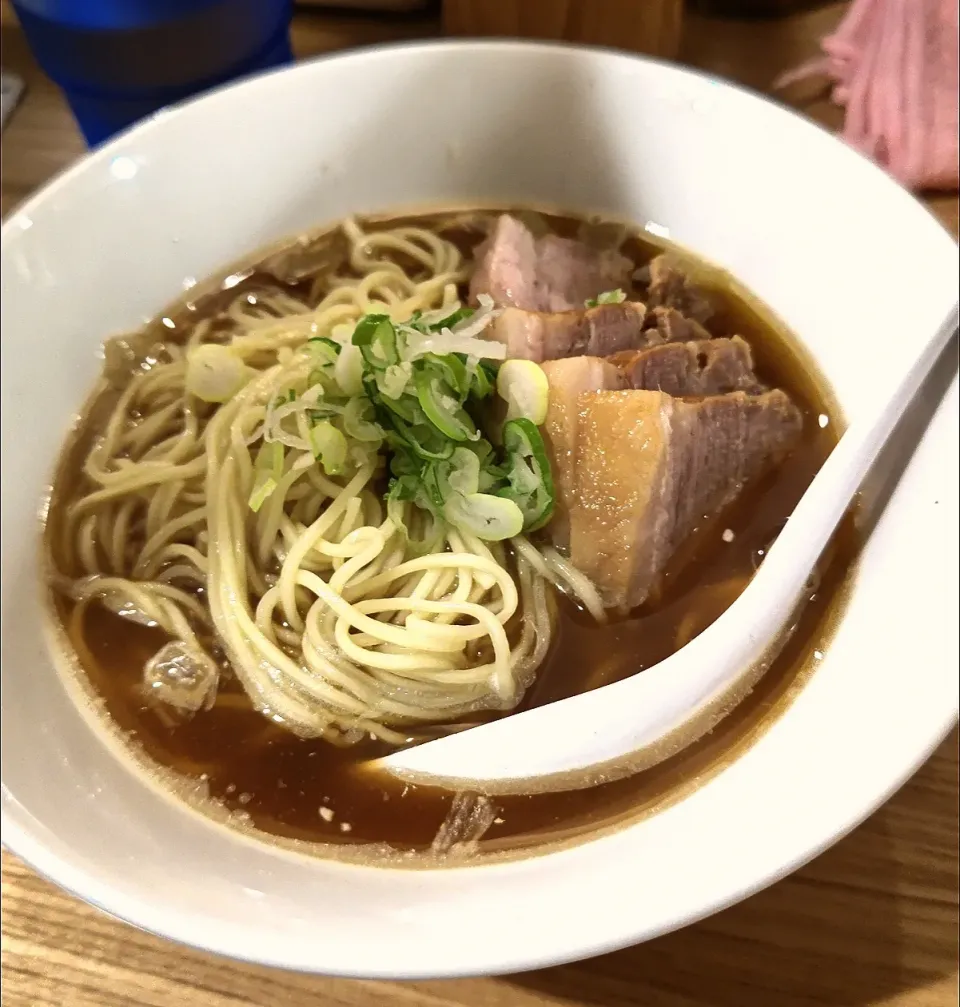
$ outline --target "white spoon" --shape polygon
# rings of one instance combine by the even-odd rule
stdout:
[[[957,304],[877,413],[851,425],[804,494],[749,585],[727,611],[694,640],[657,665],[620,682],[393,754],[369,764],[407,779],[488,793],[503,793],[580,788],[608,775],[620,775],[655,763],[704,732],[757,681],[775,655],[802,597],[805,582],[896,425],[958,328]]]

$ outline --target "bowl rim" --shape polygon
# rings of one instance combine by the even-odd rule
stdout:
[[[278,75],[307,75],[318,62],[377,60],[383,53],[452,50],[561,50],[645,63],[662,72],[719,86],[791,116],[797,129],[812,130],[832,138],[861,164],[861,169],[879,173],[887,181],[890,199],[910,200],[915,211],[922,211],[947,237],[953,237],[928,207],[899,186],[885,171],[816,122],[770,96],[708,72],[606,46],[581,46],[556,42],[470,38],[394,42],[322,54],[285,67],[243,77],[163,109],[130,127],[59,171],[38,190],[10,212],[2,224],[2,248],[16,238],[17,221],[70,183],[72,178],[109,159],[132,140],[148,135],[158,124],[198,102],[213,103],[228,92],[258,86],[258,81]],[[618,937],[591,945],[583,941],[557,952],[531,957],[518,950],[512,960],[488,958],[483,948],[466,963],[403,970],[377,968],[375,963],[361,972],[352,967],[339,971],[326,965],[313,971],[332,976],[390,979],[452,978],[526,971],[561,964],[617,950],[692,924],[755,894],[809,862],[861,824],[916,772],[948,735],[958,720],[957,709],[945,710],[936,731],[893,778],[868,790],[857,802],[833,817],[833,828],[818,831],[825,837],[815,844],[801,840],[793,854],[774,869],[763,872],[748,885],[731,889],[724,896],[702,904],[695,913],[668,920],[658,927],[636,924],[633,930],[625,927]],[[133,911],[113,886],[90,871],[75,866],[51,850],[25,824],[7,812],[8,791],[4,794],[2,844],[44,878],[103,912],[148,933],[236,961],[291,971],[304,971],[303,966],[290,961],[241,953],[230,941],[222,942],[215,931],[203,942],[185,939],[169,928],[150,923],[150,913]],[[359,870],[392,871],[395,867],[351,867]],[[494,865],[445,869],[477,871]]]
[[[348,61],[375,58],[382,53],[425,50],[468,49],[555,51],[592,54],[645,63],[681,77],[701,80],[772,107],[793,118],[796,124],[831,138],[860,161],[861,165],[880,175],[956,243],[956,239],[926,203],[900,185],[874,161],[844,141],[841,136],[776,97],[729,78],[654,55],[635,53],[608,45],[575,43],[563,41],[465,36],[392,41],[322,53],[296,60],[291,64],[244,75],[164,107],[115,134],[102,144],[83,153],[74,161],[59,170],[11,211],[0,225],[0,239],[7,236],[17,218],[50,196],[74,174],[87,170],[89,165],[109,156],[112,148],[147,133],[159,123],[200,102],[215,100],[228,92],[257,85],[261,81],[278,76],[305,73],[313,66],[332,61]]]
[[[532,957],[519,951],[512,960],[498,956],[496,961],[482,959],[480,964],[406,968],[402,971],[391,968],[365,967],[363,971],[324,966],[309,970],[286,959],[239,952],[233,944],[218,941],[215,936],[202,942],[181,937],[173,929],[149,923],[140,912],[111,907],[112,886],[53,853],[16,824],[17,840],[9,843],[7,834],[12,824],[4,812],[2,847],[17,857],[44,880],[109,917],[178,946],[212,954],[239,964],[263,967],[298,974],[389,981],[407,981],[487,977],[516,974],[568,964],[615,952],[684,929],[742,902],[796,872],[850,834],[903,787],[930,758],[958,723],[957,713],[948,716],[940,732],[893,781],[874,794],[846,819],[840,829],[813,845],[809,845],[779,867],[760,876],[751,884],[731,891],[726,897],[702,905],[697,911],[655,928],[644,926],[611,939],[591,945],[582,943],[575,949]],[[398,871],[404,868],[340,864],[336,866],[361,871]],[[494,869],[495,863],[436,869],[448,871],[477,871]]]

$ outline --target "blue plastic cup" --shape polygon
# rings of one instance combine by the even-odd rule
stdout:
[[[34,55],[47,74],[60,86],[90,147],[161,108],[244,75],[288,64],[292,59],[289,35],[292,0],[12,0]]]

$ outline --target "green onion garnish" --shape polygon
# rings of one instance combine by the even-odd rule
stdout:
[[[491,303],[485,303],[481,315],[466,307],[417,315],[399,324],[385,314],[367,314],[356,323],[348,342],[318,336],[308,341],[309,350],[315,363],[299,400],[293,390],[274,403],[298,403],[267,419],[270,439],[257,455],[250,505],[256,511],[278,486],[284,467],[283,443],[297,443],[289,438],[301,436],[328,476],[339,476],[376,452],[385,453],[389,480],[386,498],[388,516],[403,529],[403,507],[411,504],[432,515],[432,530],[418,545],[428,549],[446,520],[488,541],[499,541],[543,526],[553,513],[554,492],[549,460],[537,425],[546,415],[547,383],[539,366],[525,361],[497,362],[496,344],[485,344],[478,336],[486,317],[495,314]],[[500,429],[491,429],[493,413],[484,403],[496,391],[508,402],[507,420]],[[597,299],[606,304],[621,291]],[[430,343],[450,352],[431,351]]]

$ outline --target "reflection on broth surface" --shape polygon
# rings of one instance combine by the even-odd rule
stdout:
[[[234,673],[238,653],[213,624],[187,616],[191,632],[219,670],[212,706],[201,696],[196,712],[158,701],[144,691],[144,668],[175,636],[128,597],[88,588],[132,561],[157,522],[158,497],[130,504],[124,542],[109,519],[87,528],[75,505],[98,486],[89,473],[110,417],[135,374],[152,372],[204,325],[205,341],[228,342],[249,322],[305,312],[345,285],[362,286],[375,270],[358,259],[343,230],[336,228],[282,248],[169,311],[140,335],[107,348],[109,384],[99,390],[67,449],[56,478],[46,532],[57,613],[81,668],[118,728],[129,735],[134,754],[201,784],[214,802],[234,812],[234,821],[281,839],[336,845],[358,855],[370,844],[403,852],[430,851],[455,795],[362,771],[363,762],[391,750],[396,741],[555,701],[604,685],[654,665],[705,629],[740,593],[837,438],[839,420],[819,380],[789,338],[725,276],[698,264],[691,270],[713,307],[704,324],[712,341],[738,336],[748,343],[757,390],[781,389],[803,417],[789,450],[753,473],[718,513],[701,513],[678,531],[652,587],[628,614],[611,606],[616,588],[596,581],[608,617],[601,623],[576,583],[551,587],[554,567],[539,573],[509,548],[454,538],[445,550],[472,550],[502,564],[521,585],[517,614],[504,618],[503,654],[496,626],[450,658],[450,682],[479,664],[515,681],[499,692],[479,683],[458,694],[450,717],[398,719],[371,702],[363,715],[344,712],[350,705],[309,705],[298,691],[289,692],[311,716],[318,710],[339,745],[286,721],[250,684],[258,679]],[[494,798],[489,828],[471,849],[478,854],[529,850],[615,825],[676,800],[731,760],[775,718],[802,683],[824,641],[858,547],[853,522],[848,517],[821,564],[810,598],[784,648],[753,692],[708,735],[654,767],[631,777],[572,792]],[[614,246],[630,260],[626,303],[656,303],[656,275],[643,272],[665,246],[608,224],[517,211],[514,217],[532,233],[584,238],[586,245],[555,247],[607,255]],[[402,234],[411,226],[436,237],[435,263],[450,246],[464,257],[454,282],[466,303],[472,256],[498,216],[491,210],[361,220],[364,233]],[[155,580],[187,591],[206,612],[212,602],[206,580],[176,573],[180,562],[206,562],[182,549],[182,558],[158,564]],[[380,254],[422,285],[432,274],[412,244],[385,245]],[[263,630],[284,653],[299,658],[299,642],[280,602]],[[290,536],[264,563],[260,592],[248,586],[254,611],[293,547]],[[397,307],[404,292],[386,277],[383,296],[370,281],[362,303]],[[360,672],[320,644],[320,654],[355,694]],[[422,695],[385,671],[370,673],[387,698]],[[470,594],[496,613],[501,603],[477,573]],[[552,522],[539,530],[527,522],[531,543],[549,559]],[[424,616],[450,628],[429,630],[434,641],[467,624],[466,617]],[[146,442],[151,416],[130,412],[123,421]],[[396,645],[370,643],[357,634],[366,655],[403,655]],[[388,473],[378,469],[369,482],[374,496],[386,493]],[[223,406],[195,401],[201,427]],[[305,527],[317,518],[306,503],[290,511]],[[504,475],[502,497],[531,504]],[[145,455],[133,449],[113,459],[118,471]],[[698,402],[711,392],[679,390],[677,401]],[[421,520],[416,500],[404,504],[411,529]],[[302,581],[295,591],[294,617],[306,612]],[[197,556],[208,549],[207,525],[198,525]],[[571,506],[572,549],[576,558],[579,516]],[[431,309],[451,303],[440,283]],[[659,345],[649,311],[643,337]],[[183,514],[185,505],[169,502],[168,515]],[[574,310],[547,302],[536,311]],[[558,447],[549,439],[555,481]],[[696,492],[695,478],[687,474],[686,492]],[[354,326],[360,310],[339,320]],[[248,366],[265,368],[259,358],[247,357]],[[294,348],[312,333],[287,340]],[[359,529],[365,504],[355,507]],[[626,598],[639,598],[631,583]]]

